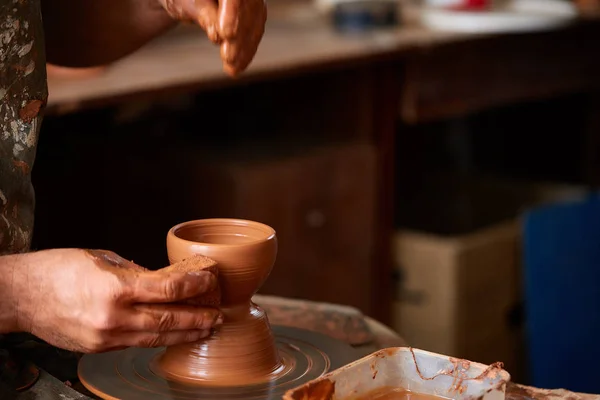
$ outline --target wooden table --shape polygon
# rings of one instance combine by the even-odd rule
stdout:
[[[270,7],[266,33],[255,59],[246,73],[234,81],[223,73],[221,61],[218,56],[218,49],[213,45],[194,27],[183,26],[153,41],[135,53],[108,67],[104,73],[84,79],[73,79],[49,76],[49,89],[48,114],[61,114],[99,105],[116,104],[127,98],[139,98],[144,95],[219,88],[261,80],[270,80],[334,68],[346,69],[353,64],[378,61],[386,61],[408,50],[418,48],[426,49],[438,45],[457,42],[472,38],[472,35],[435,32],[416,26],[405,27],[363,36],[346,36],[336,33],[327,21],[308,2],[307,1],[274,1]]]
[[[366,312],[385,323],[391,319],[391,236],[393,232],[395,143],[400,124],[413,124],[472,113],[484,109],[510,103],[580,92],[595,94],[600,83],[600,55],[596,38],[600,36],[600,23],[593,20],[555,31],[520,35],[499,35],[491,36],[436,32],[411,24],[389,31],[376,32],[362,36],[345,36],[334,32],[307,2],[274,3],[271,7],[267,32],[256,59],[247,73],[236,81],[224,76],[216,49],[191,28],[183,27],[151,43],[134,54],[110,66],[100,75],[84,79],[61,79],[50,76],[48,115],[60,115],[90,108],[118,104],[135,99],[155,99],[176,94],[299,77],[326,76],[334,80],[351,70],[350,77],[331,86],[331,92],[342,91],[331,113],[344,113],[344,124],[338,131],[365,138],[377,147],[377,226],[369,289],[366,295],[371,303]],[[598,164],[598,152],[590,151],[590,169]],[[589,127],[596,131],[598,124],[597,118]],[[589,148],[600,148],[600,144],[594,141]],[[356,282],[357,294],[363,282]]]

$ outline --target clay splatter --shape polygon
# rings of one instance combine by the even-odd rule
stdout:
[[[335,392],[335,383],[327,379],[325,379],[310,384],[306,386],[300,391],[294,393],[293,398],[296,400],[331,400]]]
[[[503,363],[499,362],[492,364],[478,376],[474,377],[469,377],[467,373],[471,366],[471,362],[463,359],[449,358],[453,368],[440,371],[436,374],[430,377],[424,377],[419,367],[412,346],[410,349],[417,373],[422,380],[432,380],[441,375],[446,375],[452,377],[453,381],[448,391],[450,393],[456,393],[463,394],[466,390],[466,381],[479,380],[489,378],[493,379],[497,377],[498,372],[503,369]],[[506,383],[501,380],[496,387],[500,387]]]

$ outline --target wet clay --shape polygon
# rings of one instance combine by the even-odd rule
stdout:
[[[371,391],[368,393],[357,398],[352,398],[352,400],[447,400],[447,398],[445,397],[433,395],[417,393],[405,389],[399,388],[388,387],[384,387]]]
[[[335,393],[335,383],[328,379],[324,379],[315,382],[304,386],[300,390],[293,394],[294,400],[331,400]]]
[[[266,313],[251,301],[252,297],[268,277],[275,261],[277,250],[277,239],[273,229],[265,225],[250,221],[227,219],[211,219],[187,222],[174,227],[168,232],[167,247],[170,263],[179,263],[198,255],[204,256],[216,262],[221,293],[221,310],[224,316],[224,323],[212,336],[197,343],[171,346],[155,361],[155,372],[165,375],[165,379],[199,385],[222,386],[237,386],[259,383],[275,379],[284,369]]]
[[[173,264],[160,270],[161,273],[178,272],[182,272],[191,273],[203,271],[208,271],[215,275],[218,279],[219,273],[216,261],[200,255],[196,255]],[[221,293],[220,286],[216,286],[218,287],[198,297],[186,300],[180,303],[185,304],[198,306],[217,307],[221,304]]]

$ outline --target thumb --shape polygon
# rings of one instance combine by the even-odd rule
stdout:
[[[124,280],[125,286],[123,293],[124,300],[134,303],[167,303],[176,302],[199,296],[216,288],[218,283],[215,275],[208,271],[202,271],[190,273],[178,272],[169,272],[149,271],[147,272],[138,272],[129,274]]]

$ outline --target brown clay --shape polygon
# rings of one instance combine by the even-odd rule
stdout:
[[[176,226],[170,230],[167,236],[167,247],[170,263],[177,263],[199,254],[208,257],[217,262],[221,292],[221,310],[224,316],[224,323],[213,336],[197,343],[167,347],[165,352],[157,361],[158,369],[167,379],[192,384],[218,386],[238,386],[264,382],[275,378],[283,368],[267,316],[258,306],[251,302],[251,298],[264,282],[270,273],[276,258],[277,242],[275,231],[270,227],[256,222],[232,219],[209,219],[187,222]]]
[[[185,272],[190,273],[202,271],[208,271],[218,277],[218,269],[216,261],[200,255],[196,255],[173,264],[158,271],[163,273],[174,272]],[[196,298],[188,299],[181,303],[199,306],[218,307],[221,303],[221,293],[220,286],[217,286],[217,288]]]
[[[304,386],[301,391],[295,392],[293,396],[294,400],[332,400],[335,393],[335,383],[328,379],[324,379]]]
[[[443,400],[447,398],[439,396],[418,393],[407,390],[400,388],[384,387],[372,391],[353,400]]]

